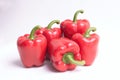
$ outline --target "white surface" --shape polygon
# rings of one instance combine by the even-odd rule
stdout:
[[[113,80],[117,79],[118,80],[120,79],[119,72],[120,74],[120,53],[119,47],[120,43],[120,35],[119,37],[120,31],[119,33],[120,25],[120,9],[119,0],[0,0],[0,80],[105,80],[103,79],[109,80],[107,79]],[[68,18],[72,19],[74,12],[79,9],[84,9],[85,11],[84,15],[79,16],[87,19],[90,21],[91,25],[97,27],[97,32],[100,36],[100,40],[99,47],[98,55],[93,65],[89,67],[84,67],[78,66],[75,70],[71,71],[63,72],[64,73],[56,72],[54,70],[47,61],[44,65],[44,66],[36,68],[31,68],[27,69],[22,66],[16,46],[16,41],[18,37],[19,36],[30,32],[31,28],[32,28],[36,25],[39,24],[42,26],[47,26],[47,25],[50,21],[54,19],[58,19],[62,21]]]

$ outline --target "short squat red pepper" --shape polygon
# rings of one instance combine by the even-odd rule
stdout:
[[[31,35],[27,34],[23,35],[25,36],[20,36],[17,41],[17,45],[21,60],[24,66],[26,67],[41,66],[43,64],[46,54],[47,40],[42,34],[38,35],[35,35],[35,31],[39,29],[39,27],[37,26],[33,28],[30,34]]]
[[[42,34],[47,38],[48,44],[50,40],[61,37],[62,36],[61,29],[56,27],[54,28],[52,28],[52,25],[56,23],[56,24],[60,24],[60,21],[58,20],[54,20],[50,22],[47,27],[44,28],[42,27],[35,32],[36,35]]]
[[[81,14],[85,11],[81,10],[80,10],[76,11],[76,13],[74,15],[73,21],[69,19],[66,20],[62,22],[60,26],[62,31],[63,32],[65,37],[70,38],[71,38],[73,34],[77,33],[84,34],[86,31],[90,26],[89,21],[85,19],[81,19],[77,20],[78,13],[82,13]]]
[[[71,70],[75,69],[76,65],[84,65],[85,63],[85,61],[83,60],[81,60],[81,56],[79,52],[80,49],[79,48],[78,44],[73,41],[66,38],[58,38],[60,39],[55,39],[51,40],[48,46],[48,50],[50,55],[50,59],[53,65],[56,70],[61,71]]]
[[[78,43],[79,47],[80,47],[81,59],[85,60],[86,64],[84,65],[88,66],[92,64],[96,57],[98,44],[99,40],[99,36],[98,35],[94,33],[95,34],[90,34],[91,31],[96,31],[96,28],[94,27],[90,27],[86,32],[84,35],[84,36],[78,33],[74,34],[72,38],[72,40],[73,40]]]
[[[55,20],[51,21],[45,29],[45,32],[44,30],[43,35],[47,38],[48,44],[52,39],[59,38],[62,36],[61,31],[61,29],[56,27],[55,28],[51,28],[53,24],[56,24],[54,23],[59,24],[61,22],[58,20]]]

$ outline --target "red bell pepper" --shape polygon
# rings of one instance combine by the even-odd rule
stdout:
[[[94,33],[95,34],[90,34],[91,31],[96,31],[96,28],[94,27],[90,27],[86,32],[84,35],[84,36],[79,33],[74,34],[72,38],[72,40],[74,40],[77,44],[78,42],[79,48],[80,46],[81,59],[85,60],[86,64],[85,65],[87,66],[91,65],[94,61],[96,57],[98,44],[99,40],[99,36],[98,35]]]
[[[52,39],[59,38],[62,36],[61,31],[61,29],[60,28],[56,28],[55,26],[55,28],[51,28],[53,24],[56,24],[54,23],[59,24],[61,22],[58,20],[55,20],[51,21],[45,29],[45,32],[44,30],[43,35],[47,38],[48,44]]]
[[[85,11],[81,10],[80,10],[76,11],[76,13],[74,15],[73,21],[69,19],[66,20],[62,22],[60,26],[62,31],[63,32],[65,37],[69,38],[73,37],[71,36],[74,35],[76,33],[84,34],[86,31],[90,26],[89,21],[85,19],[81,19],[77,20],[77,17],[80,12],[81,14]]]
[[[48,44],[50,40],[61,37],[62,36],[61,29],[56,27],[54,28],[52,28],[52,25],[56,23],[56,24],[60,24],[60,21],[58,20],[54,20],[50,22],[47,27],[44,28],[42,27],[35,32],[36,35],[42,34],[47,38],[48,42]]]
[[[17,41],[17,45],[21,60],[24,66],[26,67],[41,66],[43,64],[46,54],[47,40],[42,34],[38,35],[35,35],[35,31],[39,29],[39,27],[37,26],[33,28],[30,34],[31,35],[27,34],[23,35],[25,36],[20,36]]]
[[[81,56],[79,52],[80,49],[79,48],[78,44],[73,41],[66,38],[58,38],[60,39],[55,39],[51,40],[48,46],[49,56],[50,54],[50,59],[52,63],[52,64],[56,70],[60,71],[62,72],[67,70],[71,70],[75,69],[76,65],[84,65],[85,63],[85,61],[83,60],[81,60]]]

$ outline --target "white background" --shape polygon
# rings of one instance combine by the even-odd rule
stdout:
[[[120,1],[118,0],[0,0],[0,80],[101,80],[106,79],[115,80],[115,79],[119,80],[120,78],[119,73],[120,75],[120,34],[119,30],[120,28]],[[46,62],[42,67],[32,68],[27,68],[29,69],[24,68],[21,62],[18,51],[17,50],[16,42],[18,37],[26,33],[29,33],[32,28],[36,25],[38,24],[42,26],[43,27],[47,26],[49,22],[55,19],[60,19],[58,20],[62,21],[66,19],[72,19],[75,11],[79,9],[84,9],[85,13],[82,15],[78,16],[78,18],[85,18],[89,20],[91,24],[91,26],[95,26],[97,29],[96,33],[101,36],[100,37],[98,55],[93,65],[88,67],[84,67],[78,66],[75,70],[71,71],[61,72],[56,72],[52,67],[50,63]],[[60,25],[55,25],[58,26]]]

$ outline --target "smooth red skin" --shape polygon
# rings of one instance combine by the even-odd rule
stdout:
[[[80,50],[79,45],[73,41],[66,38],[58,38],[60,39],[55,39],[51,40],[48,46],[49,56],[50,54],[50,59],[55,69],[62,72],[67,70],[71,70],[75,69],[76,65],[72,64],[67,64],[62,61],[63,55],[67,53],[68,52],[72,52],[74,55],[74,59],[77,60],[81,60],[81,56],[79,52]]]
[[[45,28],[42,28],[38,29],[35,33],[36,35],[43,34],[45,30]]]
[[[76,42],[76,44],[77,42],[80,48],[81,59],[84,60],[85,60],[86,63],[85,66],[89,66],[92,65],[92,64],[94,61],[96,57],[97,53],[98,44],[99,40],[99,36],[96,34],[91,34],[91,37],[89,38],[82,37],[84,36],[78,33],[77,33],[73,35],[72,40]]]
[[[56,28],[48,29],[46,28],[43,34],[47,39],[48,44],[52,39],[60,38],[62,36],[61,31],[61,29],[60,28]]]
[[[61,29],[64,34],[64,36],[71,39],[72,36],[76,33],[84,34],[86,31],[90,26],[89,22],[87,20],[83,19],[84,20],[81,19],[76,21],[75,23],[71,20],[68,19],[64,21],[60,24]]]
[[[61,30],[62,29],[58,28],[47,29],[47,27],[45,28],[41,28],[38,30],[37,30],[35,34],[37,35],[42,34],[47,38],[47,42],[49,43],[52,39],[59,38],[62,36]]]
[[[40,35],[36,36],[34,40],[31,40],[27,37],[29,37],[29,34],[25,34],[24,36],[20,36],[17,41],[17,45],[21,60],[24,66],[26,67],[41,66],[44,62],[46,54],[46,50],[47,42],[46,38],[42,35]]]

